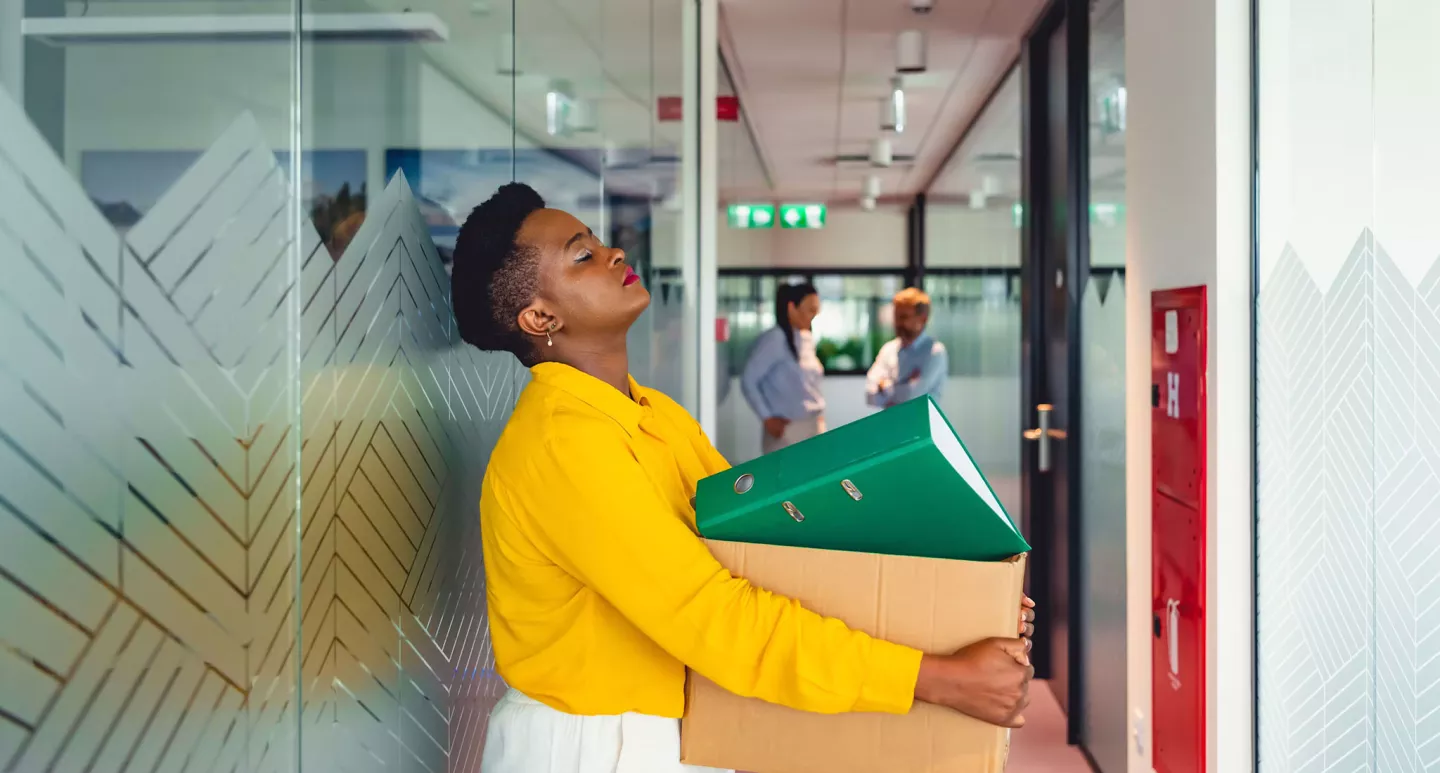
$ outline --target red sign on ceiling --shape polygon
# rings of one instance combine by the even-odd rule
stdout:
[[[678,96],[664,96],[657,99],[657,121],[662,122],[677,122],[683,120],[683,98]],[[717,109],[717,120],[724,122],[737,122],[739,118],[739,108],[738,97],[727,95],[717,97],[716,105]]]
[[[661,122],[683,121],[683,98],[676,96],[666,96],[657,98],[657,119]]]
[[[739,113],[739,108],[738,97],[734,96],[717,96],[717,120],[724,122],[734,122],[738,121]]]

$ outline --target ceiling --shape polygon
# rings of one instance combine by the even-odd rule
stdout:
[[[1022,108],[1021,78],[1017,69],[1008,75],[927,192],[931,202],[969,202],[974,191],[985,190],[989,195],[989,206],[1008,206],[1021,196]],[[1089,76],[1093,98],[1108,96],[1125,83],[1124,0],[1093,0],[1091,4]],[[1089,155],[1090,191],[1093,202],[1123,201],[1125,180],[1125,131],[1108,127],[1097,113],[1099,106],[1092,102]]]
[[[922,16],[913,13],[907,0],[720,0],[720,44],[764,173],[721,185],[721,198],[773,197],[830,201],[858,200],[865,177],[873,173],[881,178],[883,199],[907,199],[925,188],[1016,60],[1022,40],[1045,0],[936,0],[933,12]],[[895,70],[895,40],[900,31],[915,28],[927,33],[928,70],[905,78],[907,118],[904,134],[892,135],[895,156],[913,155],[915,161],[877,170],[864,163],[835,164],[835,156],[868,154],[871,141],[880,135],[881,101],[888,95]]]
[[[1021,184],[1022,121],[1021,80],[1018,67],[1007,74],[1004,81],[953,155],[943,166],[926,195],[933,202],[968,201],[973,191],[984,190],[999,203],[1019,200]]]
[[[1019,154],[1018,81],[998,91],[984,117],[978,114],[1015,63],[1021,42],[1046,0],[935,0],[931,14],[915,15],[906,0],[720,0],[721,92],[739,95],[744,122],[719,124],[721,200],[755,197],[855,202],[869,173],[881,177],[882,199],[905,201],[935,180],[936,191],[968,192],[1001,165],[995,155]],[[424,57],[463,90],[515,124],[517,133],[545,146],[622,150],[623,168],[606,170],[607,184],[619,189],[650,187],[660,197],[673,188],[682,124],[655,122],[656,98],[683,94],[682,0],[302,0],[308,12],[413,10],[437,13],[450,28],[449,42],[421,45]],[[904,134],[892,137],[895,155],[915,158],[881,171],[862,163],[835,164],[836,155],[864,156],[880,132],[880,106],[895,70],[895,35],[908,28],[926,32],[928,71],[906,77],[907,125]],[[240,12],[292,8],[296,0],[94,0],[93,12]],[[598,130],[553,138],[545,133],[546,93],[557,80],[599,107]],[[1096,64],[1113,59],[1113,70],[1123,73],[1123,45],[1101,46],[1104,27],[1124,24],[1119,0],[1095,0]],[[516,41],[514,78],[497,66],[502,40],[513,30]],[[951,155],[963,132],[974,123],[965,146]],[[983,168],[959,169],[978,157]],[[1123,26],[1112,37],[1123,41]]]

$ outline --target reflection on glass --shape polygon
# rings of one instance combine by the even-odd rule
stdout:
[[[526,377],[510,355],[484,354],[457,342],[450,312],[448,254],[457,224],[501,183],[520,178],[630,253],[657,298],[632,341],[637,376],[683,399],[680,376],[694,365],[684,326],[676,184],[684,126],[655,120],[654,98],[680,92],[685,46],[679,4],[657,4],[642,21],[596,0],[465,3],[293,0],[252,4],[199,0],[183,3],[27,3],[19,12],[48,25],[46,42],[23,45],[24,82],[0,82],[0,405],[0,770],[478,770],[489,708],[503,689],[490,656],[476,506],[486,458]],[[546,89],[567,80],[564,120],[547,132]],[[7,15],[0,49],[15,45]]]
[[[900,272],[884,274],[786,274],[781,271],[737,274],[721,270],[719,278],[718,316],[728,321],[731,339],[725,355],[732,373],[739,374],[754,339],[775,325],[774,306],[776,287],[782,283],[808,281],[815,285],[823,307],[813,323],[818,355],[828,374],[857,374],[868,369],[880,347],[891,335],[887,322],[891,297],[904,285]]]
[[[927,266],[923,284],[933,303],[929,332],[948,349],[950,377],[942,396],[942,406],[1009,511],[1021,513],[1019,480],[1022,436],[1020,272],[1021,225],[1021,81],[1018,69],[1009,73],[986,109],[927,192],[924,240]]]
[[[983,271],[932,271],[925,276],[924,288],[931,296],[933,307],[928,331],[946,346],[949,355],[950,371],[953,376],[1015,377],[1020,371],[1020,351],[1016,344],[1021,332],[1020,273],[1018,268]]]
[[[1127,707],[1125,659],[1126,596],[1125,343],[1125,150],[1127,95],[1124,65],[1124,0],[1103,0],[1091,5],[1089,85],[1091,119],[1089,131],[1089,275],[1082,294],[1080,334],[1082,391],[1080,444],[1082,508],[1081,537],[1082,649],[1085,705],[1083,734],[1086,746],[1104,769],[1123,769],[1127,763]]]
[[[831,428],[865,415],[870,409],[865,406],[864,375],[882,344],[894,335],[889,320],[891,297],[904,286],[902,272],[861,272],[845,274],[793,274],[782,270],[758,272],[721,269],[719,273],[717,315],[725,324],[729,339],[716,347],[721,382],[717,394],[720,409],[716,445],[733,463],[753,458],[760,450],[759,423],[740,393],[739,378],[756,337],[775,326],[774,308],[776,289],[782,283],[808,281],[815,285],[821,299],[821,311],[813,323],[818,355],[825,368],[826,422]]]
[[[296,43],[291,2],[274,3],[265,43],[233,36],[255,19],[220,15],[227,3],[195,2],[180,11],[163,4],[96,3],[88,20],[80,3],[6,4],[48,30],[46,43],[20,44],[16,27],[0,28],[0,48],[20,46],[25,79],[0,86],[0,365],[0,637],[0,767],[9,770],[104,770],[291,769],[299,746],[296,567],[299,370],[296,350],[301,254],[328,270],[335,263],[324,245],[365,194],[365,166],[348,143],[323,156],[303,153],[287,130],[294,96],[286,58]],[[190,26],[192,34],[162,45],[144,33],[167,25]],[[322,221],[297,236],[290,226],[297,219]],[[111,34],[129,23],[130,36]]]

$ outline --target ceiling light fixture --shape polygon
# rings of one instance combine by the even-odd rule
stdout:
[[[889,139],[885,137],[879,137],[872,141],[869,160],[871,164],[876,167],[887,168],[893,164],[893,148]]]
[[[891,95],[882,101],[882,117],[881,126],[882,130],[891,131],[901,135],[904,131],[906,115],[905,114],[905,96],[902,79],[898,75],[891,80]]]
[[[295,38],[295,16],[288,14],[228,14],[223,15],[165,16],[95,16],[28,18],[21,22],[22,35],[54,45],[96,43],[155,42],[287,42]],[[449,39],[449,27],[435,14],[424,12],[406,13],[342,13],[302,14],[299,21],[302,39],[331,42],[441,42]]]
[[[877,205],[877,199],[870,197],[863,197],[860,202],[862,210],[869,212],[875,210]]]
[[[551,83],[546,95],[546,123],[547,133],[552,136],[560,136],[569,134],[573,126],[574,99],[571,86],[566,80],[556,80]]]
[[[912,29],[899,32],[896,43],[896,72],[911,74],[925,72],[927,68],[926,57],[926,39],[923,31],[916,29]]]
[[[881,193],[881,181],[878,176],[873,174],[866,177],[863,184],[863,197],[870,199],[877,199]]]

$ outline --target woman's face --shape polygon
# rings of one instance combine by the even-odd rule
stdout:
[[[817,293],[805,296],[798,304],[793,303],[788,306],[790,326],[796,330],[810,330],[813,322],[820,312],[820,301]]]
[[[541,209],[528,216],[517,235],[517,241],[538,251],[539,286],[536,301],[520,313],[520,326],[529,334],[544,337],[554,323],[554,337],[577,342],[623,336],[649,304],[650,296],[626,261],[624,250],[608,248],[578,219],[561,210]]]

